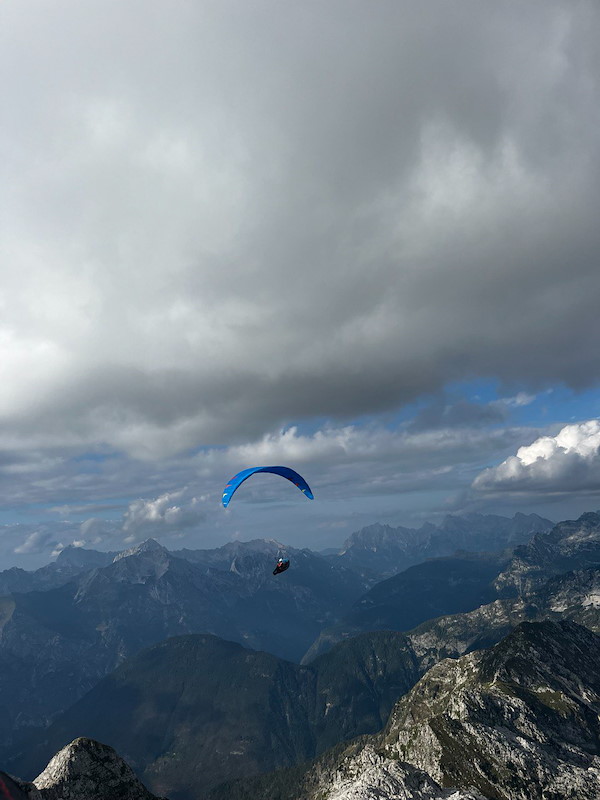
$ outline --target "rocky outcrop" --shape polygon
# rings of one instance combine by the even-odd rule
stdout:
[[[456,658],[469,652],[496,644],[513,629],[523,621],[560,620],[572,620],[600,634],[600,566],[569,573],[550,579],[536,591],[522,597],[500,599],[464,614],[451,615],[428,621],[407,634],[423,672],[446,657]]]
[[[484,796],[500,800],[527,800],[556,797],[598,798],[600,794],[599,722],[600,698],[600,637],[580,626],[567,622],[524,623],[490,651],[470,654],[456,661],[444,661],[433,668],[395,708],[381,741],[384,752],[423,769],[443,786],[475,786]]]
[[[53,757],[46,768],[34,781],[34,785],[39,791],[41,800],[157,800],[156,796],[150,793],[136,777],[130,767],[117,754],[113,749],[96,741],[85,738],[78,738],[65,747]]]
[[[33,782],[26,782],[0,771],[0,799],[5,800],[165,800],[150,793],[137,778],[129,766],[117,754],[112,748],[88,738],[78,738],[63,748],[53,757],[44,770]]]
[[[319,789],[328,800],[384,800],[388,798],[395,800],[482,800],[483,796],[470,791],[464,792],[460,790],[445,790],[425,772],[405,763],[387,757],[368,744],[354,757],[345,758],[327,782],[321,784]]]

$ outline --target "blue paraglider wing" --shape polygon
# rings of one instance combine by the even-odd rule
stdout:
[[[265,466],[247,469],[238,473],[227,483],[222,496],[223,507],[227,507],[234,493],[243,482],[252,475],[256,473],[271,473],[279,475],[287,479],[293,483],[310,499],[314,499],[313,493],[304,478],[292,469],[284,466]]]

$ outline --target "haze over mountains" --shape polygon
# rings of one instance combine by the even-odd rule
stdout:
[[[452,613],[469,611],[496,598],[522,596],[541,586],[552,576],[600,563],[600,544],[598,540],[599,514],[591,512],[581,516],[578,520],[561,522],[550,530],[540,525],[541,531],[534,534],[531,541],[510,551],[493,554],[457,554],[449,558],[432,560],[408,569],[389,579],[379,583],[357,600],[337,624],[323,630],[304,657],[308,661],[327,650],[333,643],[364,631],[382,629],[407,630],[429,619]]]
[[[493,646],[523,621],[574,621],[600,632],[600,515],[592,513],[547,530],[545,521],[531,521],[542,528],[528,544],[495,554],[457,554],[424,562],[364,590],[369,580],[329,558],[305,551],[293,552],[289,584],[271,579],[272,560],[282,546],[272,542],[233,543],[217,550],[170,553],[153,541],[113,557],[109,564],[82,571],[55,588],[4,597],[0,648],[3,700],[8,713],[18,688],[24,709],[29,701],[29,726],[4,725],[5,761],[13,772],[31,780],[57,751],[79,737],[90,737],[116,748],[154,794],[184,800],[227,791],[218,787],[223,781],[253,776],[282,766],[293,770],[283,783],[292,787],[302,763],[357,735],[374,735],[384,726],[395,703],[444,658],[459,659],[480,648]],[[347,638],[316,659],[299,666],[270,653],[242,648],[262,638],[278,645],[276,604],[299,621],[305,640],[318,621],[316,641],[332,614],[326,603],[335,603],[339,616],[363,614],[364,632]],[[440,783],[459,787],[457,797],[475,797],[471,789],[409,760],[392,768],[382,755],[366,747],[350,769],[355,775],[368,774],[382,785],[421,787],[405,797],[442,797]],[[179,624],[229,625],[234,636],[197,631],[163,641],[174,619]],[[335,798],[368,797],[362,784],[350,788],[331,776],[327,790]],[[392,624],[413,614],[416,605],[425,620],[412,631]],[[466,605],[466,611],[428,620],[432,608],[447,613],[457,601]],[[275,798],[258,781],[255,797]],[[228,785],[232,798],[246,791],[242,784]],[[141,653],[143,639],[154,636],[157,643]],[[68,695],[68,683],[79,688],[81,700]],[[374,630],[384,617],[394,630]],[[33,634],[42,658],[28,639]],[[360,536],[352,542],[356,559]],[[211,592],[218,593],[218,602],[209,603]],[[81,565],[87,557],[84,551],[76,556]],[[385,781],[377,770],[384,764]],[[366,540],[373,546],[372,528]]]
[[[274,542],[261,541],[228,547],[225,561],[215,567],[216,555],[209,550],[207,563],[177,557],[152,540],[116,556],[110,564],[84,571],[58,587],[44,591],[16,592],[0,600],[0,708],[4,709],[0,729],[5,745],[20,729],[47,724],[52,717],[74,701],[129,656],[170,636],[196,632],[207,632],[297,661],[324,625],[333,620],[363,591],[363,581],[347,569],[336,567],[309,551],[287,550],[295,564],[285,582],[273,579],[272,567],[281,546]]]
[[[527,543],[534,534],[552,529],[554,523],[535,514],[516,513],[512,519],[495,515],[470,514],[458,517],[448,514],[439,526],[427,523],[418,529],[375,524],[354,533],[346,540],[336,560],[358,572],[370,582],[382,580],[428,559],[452,555],[459,550],[470,552],[495,552]]]

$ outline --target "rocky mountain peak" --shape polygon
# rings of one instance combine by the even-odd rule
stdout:
[[[486,800],[482,795],[469,791],[465,792],[458,790],[444,790],[426,773],[409,764],[387,759],[378,752],[372,746],[368,745],[354,758],[346,759],[331,778],[326,790],[328,800],[373,800],[373,798],[401,800]],[[315,797],[323,797],[324,793]]]
[[[149,538],[143,542],[131,548],[118,553],[113,559],[113,563],[125,558],[132,556],[147,554],[169,553],[169,551],[153,538]]]
[[[393,541],[400,540],[407,535],[414,536],[414,531],[402,527],[394,528],[389,525],[380,523],[374,523],[359,530],[351,534],[345,541],[339,552],[341,556],[354,546],[365,546],[370,547],[388,540]]]
[[[597,665],[600,654],[600,637],[571,621],[522,623],[492,650],[472,653],[457,660],[442,661],[430,670],[393,711],[385,738],[386,754],[404,760],[425,771],[443,786],[474,786],[487,797],[520,800],[544,796],[600,797],[599,723],[600,695]]]
[[[546,691],[560,694],[564,697],[580,695],[581,686],[577,674],[583,671],[586,677],[586,701],[600,703],[600,676],[596,667],[600,660],[600,638],[587,628],[567,620],[547,621],[523,622],[498,644],[483,656],[479,668],[479,679],[483,682],[496,682],[509,683],[535,692]]]
[[[154,796],[140,783],[129,766],[117,754],[112,748],[91,739],[78,738],[65,747],[53,757],[44,771],[34,780],[34,784],[41,793],[43,800],[119,800],[156,800]]]

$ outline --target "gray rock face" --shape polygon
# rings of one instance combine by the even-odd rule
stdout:
[[[427,774],[434,785],[494,800],[558,800],[562,798],[597,800],[600,794],[600,637],[577,624],[564,622],[524,623],[494,648],[436,664],[395,707],[384,732],[347,749],[327,771],[313,766],[312,779],[304,778],[304,787],[311,785],[310,794],[301,789],[294,795],[298,798],[334,797],[338,800],[373,797],[389,800],[398,797],[437,797],[425,783],[418,794],[398,795],[391,763],[399,761],[401,770],[407,764]]]
[[[559,620],[572,620],[600,634],[600,567],[568,573],[551,579],[535,592],[512,599],[500,599],[464,614],[450,615],[426,622],[407,634],[423,672],[446,657],[456,658],[469,652],[496,644],[515,627],[524,621]]]
[[[345,758],[330,778],[322,782],[319,788],[326,800],[384,800],[393,798],[395,800],[482,800],[482,795],[467,791],[442,789],[427,773],[377,752],[373,746],[367,744],[356,756]]]
[[[484,796],[514,800],[557,797],[598,798],[600,794],[599,722],[600,698],[600,637],[580,626],[567,622],[524,623],[492,650],[471,654],[456,661],[444,661],[433,668],[395,708],[382,739],[385,752],[426,770],[434,779],[446,786],[476,786]]]
[[[588,512],[576,520],[565,521],[558,524],[549,532],[536,534],[529,544],[516,548],[512,560],[498,577],[495,584],[500,596],[514,596],[533,591],[553,576],[570,571],[600,565],[600,513]]]
[[[79,738],[69,744],[53,757],[46,768],[33,782],[39,793],[41,800],[158,800],[140,782],[129,767],[116,753],[113,749],[91,739]]]

